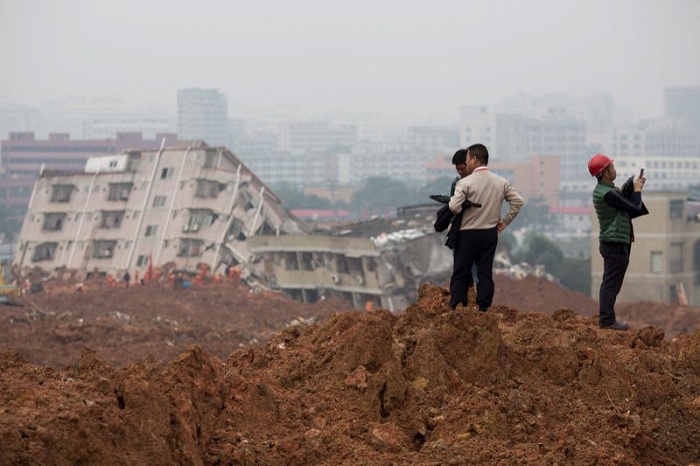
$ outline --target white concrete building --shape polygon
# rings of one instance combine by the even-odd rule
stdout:
[[[235,262],[245,265],[250,258],[246,238],[261,234],[301,233],[300,228],[281,206],[281,200],[227,149],[210,147],[200,142],[186,147],[169,147],[154,151],[130,151],[121,155],[89,159],[83,172],[43,172],[37,180],[21,232],[14,261],[19,267],[37,267],[49,271],[61,268],[117,273],[126,270],[145,270],[151,258],[155,267],[170,263],[181,269],[193,270],[202,263],[214,270],[223,265]]]

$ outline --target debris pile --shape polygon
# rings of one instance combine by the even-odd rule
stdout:
[[[14,319],[33,308],[36,316],[12,325],[3,314],[0,356],[0,464],[515,464],[688,464],[700,462],[700,331],[668,337],[661,327],[643,326],[624,333],[598,329],[596,318],[580,314],[574,305],[537,313],[538,302],[519,299],[524,308],[498,304],[484,314],[460,307],[452,313],[445,288],[424,283],[418,291],[418,300],[400,314],[379,310],[367,313],[332,308],[343,303],[296,304],[277,294],[246,295],[244,286],[216,294],[209,288],[178,293],[147,286],[121,290],[88,288],[85,295],[43,295],[44,302],[26,301],[24,309],[10,308]],[[37,333],[25,332],[14,338],[7,329],[13,327],[38,327],[61,343],[53,348],[80,347],[80,354],[62,367],[48,367],[50,355],[26,350]],[[515,282],[497,281],[497,296],[503,298],[523,285],[545,302],[548,294],[568,295],[549,281],[533,277]],[[186,347],[175,355],[163,357],[168,348],[161,339],[170,338],[174,348]]]

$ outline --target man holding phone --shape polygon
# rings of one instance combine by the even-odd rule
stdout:
[[[599,250],[604,262],[604,271],[599,296],[599,324],[601,328],[617,330],[628,330],[629,325],[616,319],[614,308],[617,296],[621,289],[629,261],[631,247],[634,237],[632,219],[649,213],[642,200],[641,192],[646,180],[643,169],[640,170],[639,177],[633,181],[633,189],[627,197],[613,184],[617,176],[613,160],[602,154],[597,154],[588,161],[588,168],[591,176],[595,176],[598,182],[593,192],[593,203],[600,226],[599,241]]]

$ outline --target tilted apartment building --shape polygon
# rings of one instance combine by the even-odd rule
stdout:
[[[232,153],[223,147],[210,147],[201,141],[154,150],[128,151],[119,155],[90,158],[83,172],[42,172],[35,184],[13,262],[21,268],[38,267],[48,271],[63,268],[119,274],[126,270],[146,270],[150,261],[157,267],[170,263],[179,269],[193,270],[201,263],[215,270],[231,263],[246,264],[250,258],[246,238],[262,234],[301,233],[300,225],[283,209],[281,200]]]

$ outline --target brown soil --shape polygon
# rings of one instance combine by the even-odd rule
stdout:
[[[52,283],[44,293],[24,297],[24,307],[0,307],[0,464],[218,465],[223,464],[296,465],[631,464],[692,464],[700,461],[700,310],[652,303],[619,306],[618,314],[635,326],[625,333],[599,329],[595,323],[596,302],[538,278],[513,281],[498,277],[496,304],[485,315],[466,308],[451,313],[445,288],[423,284],[417,301],[403,313],[350,311],[343,303],[326,301],[309,306],[273,293],[251,294],[245,286],[211,285],[182,291],[163,284],[112,289],[89,283],[85,295]]]

